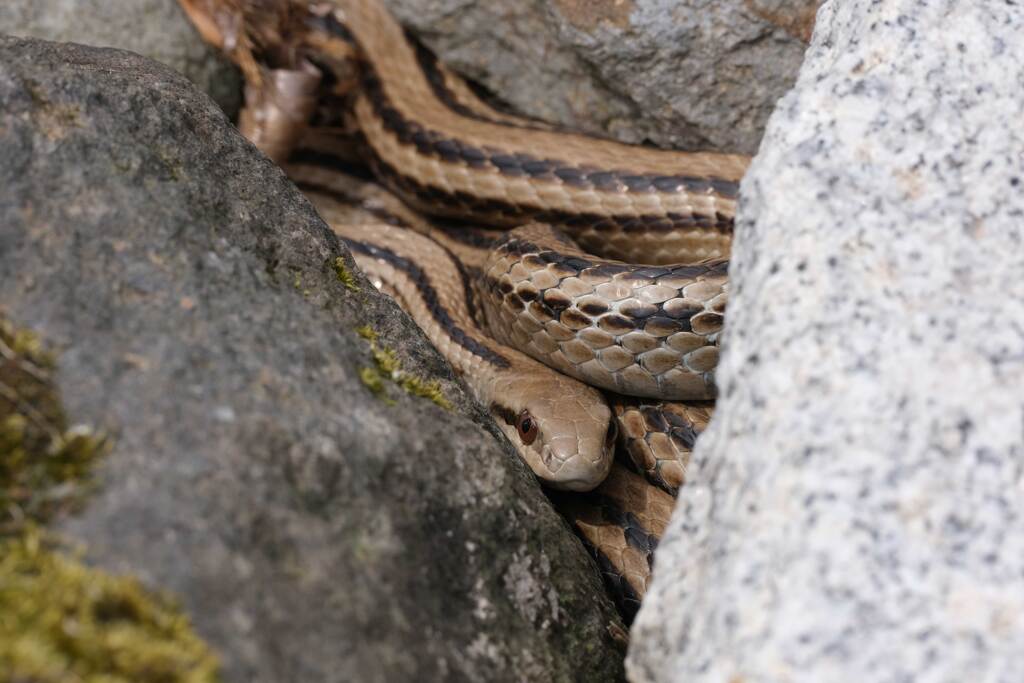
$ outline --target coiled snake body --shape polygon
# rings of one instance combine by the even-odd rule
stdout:
[[[346,96],[347,120],[378,180],[420,213],[482,227],[515,229],[495,239],[494,234],[434,225],[394,202],[343,178],[315,144],[313,154],[294,156],[289,171],[352,249],[360,265],[402,304],[466,380],[537,475],[552,487],[585,491],[599,485],[610,472],[616,434],[613,411],[624,426],[622,440],[636,440],[637,401],[621,400],[612,411],[594,386],[625,394],[666,399],[713,399],[713,375],[727,295],[726,269],[739,181],[749,161],[736,155],[655,150],[572,133],[497,111],[479,99],[469,87],[409,39],[377,0],[335,0],[331,3],[282,0],[273,12],[228,0],[180,0],[206,38],[228,50],[242,66],[250,87],[249,133],[282,158],[298,140],[301,124],[329,91]],[[619,574],[642,573],[650,552],[621,524],[626,550],[647,551],[641,559],[620,558]],[[356,223],[344,217],[346,201],[387,213],[393,220]],[[616,471],[605,488],[610,498],[636,487],[630,474]],[[666,439],[674,438],[667,424],[687,409],[646,407],[647,424],[664,414]],[[650,493],[662,524],[672,503]]]

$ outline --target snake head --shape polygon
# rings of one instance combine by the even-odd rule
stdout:
[[[501,382],[489,407],[499,426],[535,474],[548,486],[563,490],[587,491],[601,483],[608,474],[614,455],[616,429],[609,406],[597,390],[557,373],[545,373],[546,377]]]

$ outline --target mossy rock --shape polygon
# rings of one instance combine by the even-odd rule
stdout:
[[[141,681],[160,683],[197,683],[217,680],[218,660],[193,632],[188,621],[167,598],[147,594],[134,578],[116,577],[88,567],[59,551],[36,526],[85,498],[93,465],[108,449],[107,440],[84,427],[69,427],[53,377],[57,362],[37,335],[10,322],[0,309],[0,565],[0,683],[42,683],[76,681],[87,683]]]
[[[0,544],[0,681],[27,683],[55,683],[75,680],[84,683],[152,682],[157,683],[204,683],[218,680],[218,659],[194,633],[188,620],[167,599],[147,594],[135,579],[112,576],[90,568],[65,555],[46,549],[41,535],[33,529]]]
[[[107,441],[83,426],[69,427],[53,379],[55,360],[53,354],[44,349],[40,339],[30,331],[15,327],[0,309],[0,534],[15,534],[27,520],[45,522],[58,511],[80,501],[85,492],[89,472],[93,464],[107,449]]]

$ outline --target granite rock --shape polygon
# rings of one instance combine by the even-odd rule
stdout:
[[[125,49],[165,63],[180,71],[198,87],[207,93],[233,118],[241,105],[241,78],[236,68],[217,51],[204,42],[187,18],[176,0],[4,0],[0,5],[0,34],[10,35]]]
[[[522,113],[596,133],[609,133],[620,139],[682,149],[712,148],[739,153],[754,153],[775,102],[792,86],[820,0],[534,0],[530,2],[473,2],[466,0],[386,0],[386,4],[451,66],[492,91]]]
[[[0,305],[14,323],[34,330],[60,351],[58,381],[69,419],[105,430],[116,444],[99,469],[96,490],[80,513],[61,522],[57,530],[85,548],[90,564],[140,577],[147,586],[175,594],[199,632],[221,654],[226,681],[614,681],[622,678],[622,652],[613,636],[622,629],[589,558],[545,499],[535,480],[412,322],[356,272],[349,255],[283,173],[242,139],[219,110],[174,70],[124,51],[0,37]],[[381,378],[388,348],[407,377],[434,378],[451,411]],[[356,331],[364,325],[377,334],[373,345]]]
[[[731,275],[733,284],[719,377],[722,392],[714,418],[697,447],[699,457],[656,559],[653,584],[633,629],[627,672],[634,683],[681,681],[817,681],[1024,681],[1024,191],[1024,14],[1016,2],[966,3],[955,0],[852,0],[824,4],[795,89],[780,102],[744,184]]]

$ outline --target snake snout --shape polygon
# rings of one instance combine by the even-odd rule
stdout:
[[[605,405],[589,401],[585,404],[574,406],[567,402],[559,405],[563,414],[560,419],[552,419],[552,427],[558,431],[545,441],[543,457],[552,474],[547,483],[554,488],[576,491],[588,491],[600,484],[608,474],[613,460],[617,430],[610,412]]]
[[[552,488],[562,490],[584,492],[592,490],[604,481],[608,474],[612,463],[612,458],[608,457],[596,463],[587,462],[580,458],[566,462],[558,472],[556,478],[545,482]]]

